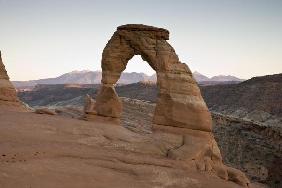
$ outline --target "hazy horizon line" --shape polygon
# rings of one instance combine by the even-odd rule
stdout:
[[[56,78],[62,76],[62,75],[71,73],[76,72],[94,72],[102,72],[102,70],[93,70],[87,69],[84,69],[80,70],[74,70],[69,72],[63,73],[59,74],[61,75],[47,77],[43,78],[32,79],[28,80],[10,80],[13,81],[30,81],[44,79]],[[249,78],[242,78],[235,75],[225,74],[221,74],[210,76],[206,76],[208,75],[204,74],[197,70],[191,72],[194,74],[194,73],[198,73],[209,78],[210,79],[217,76],[231,76],[235,77],[239,79],[246,80],[250,79],[254,77],[266,76],[267,75],[282,74],[280,73],[269,74],[261,75],[256,75]],[[145,74],[147,76],[152,76],[156,74],[156,73],[151,74],[144,72],[128,71],[124,71],[121,73],[132,73]]]

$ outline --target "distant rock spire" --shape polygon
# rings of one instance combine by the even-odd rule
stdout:
[[[6,70],[2,60],[1,51],[0,52],[0,79],[4,79],[9,80],[9,77]]]

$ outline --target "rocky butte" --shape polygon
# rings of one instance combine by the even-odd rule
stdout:
[[[120,26],[109,41],[103,52],[102,61],[102,85],[95,102],[90,96],[86,96],[85,117],[78,119],[63,117],[49,113],[38,114],[27,111],[18,110],[9,103],[14,102],[20,106],[16,98],[15,92],[8,79],[3,63],[1,61],[1,79],[0,86],[1,96],[7,96],[1,98],[0,113],[0,187],[6,188],[11,187],[81,187],[85,188],[90,187],[131,187],[142,188],[147,187],[208,188],[221,188],[254,187],[241,171],[224,165],[219,149],[211,131],[211,116],[203,99],[199,89],[187,65],[180,62],[172,46],[167,41],[170,35],[167,30],[150,26],[132,24]],[[153,121],[152,133],[144,134],[133,132],[119,124],[122,108],[122,104],[116,92],[114,87],[127,63],[135,55],[141,55],[157,73],[157,82],[159,93]]]

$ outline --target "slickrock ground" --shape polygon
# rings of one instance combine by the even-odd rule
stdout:
[[[62,187],[106,187],[143,187],[215,187],[234,188],[239,186],[233,182],[225,181],[208,173],[196,171],[184,162],[167,158],[168,151],[178,147],[182,144],[182,137],[170,134],[162,133],[140,134],[131,131],[121,126],[112,125],[105,122],[91,122],[53,115],[37,114],[29,112],[19,112],[14,108],[1,105],[0,110],[0,188],[35,187],[49,188]]]

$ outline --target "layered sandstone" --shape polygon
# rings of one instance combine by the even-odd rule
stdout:
[[[1,52],[0,50],[0,105],[3,104],[11,104],[15,103],[15,105],[18,101],[17,95],[16,91],[14,87],[9,80],[9,77],[6,70],[4,65],[2,61]]]
[[[204,101],[203,100],[199,89],[194,79],[190,70],[186,64],[180,62],[176,53],[172,46],[165,40],[169,40],[169,32],[165,29],[142,25],[130,24],[118,27],[117,30],[107,44],[102,55],[102,91],[106,88],[112,88],[112,96],[105,96],[101,91],[97,98],[97,103],[101,104],[96,106],[96,110],[98,115],[114,117],[120,117],[121,111],[115,107],[120,105],[113,87],[117,82],[130,59],[135,55],[141,55],[142,59],[148,62],[151,67],[157,72],[157,83],[159,90],[159,94],[153,122],[160,125],[206,131],[211,131],[211,116]],[[111,106],[107,100],[115,101]]]

